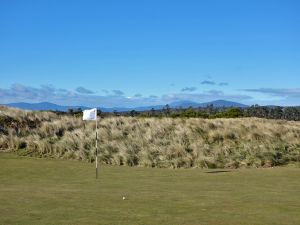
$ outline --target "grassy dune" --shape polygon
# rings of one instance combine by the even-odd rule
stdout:
[[[185,224],[230,225],[287,225],[300,224],[300,218],[299,167],[287,167],[252,169],[220,170],[205,170],[195,169],[177,170],[153,168],[101,166],[99,179],[95,180],[94,165],[75,161],[41,159],[20,157],[6,153],[0,153],[0,224],[6,225],[20,224],[24,225],[77,224],[128,224],[132,225],[139,224],[160,224],[181,225]],[[127,200],[122,201],[122,196],[126,196]]]
[[[208,119],[192,118],[188,119],[112,117],[98,120],[99,132],[100,159],[102,164],[171,168],[191,167],[210,168],[270,167],[292,163],[300,161],[300,122],[261,119],[253,118],[227,119]],[[0,115],[0,151],[13,151],[21,155],[80,160],[94,162],[95,123],[83,121],[79,118],[65,115],[58,115],[48,112],[36,112],[24,111],[2,107]]]

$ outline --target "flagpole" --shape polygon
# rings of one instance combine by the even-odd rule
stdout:
[[[95,164],[96,168],[96,179],[98,179],[98,146],[97,145],[98,141],[98,137],[97,133],[98,135],[97,130],[97,114],[96,116],[96,166]]]
[[[95,161],[96,175],[96,179],[98,179],[98,136],[97,119],[97,108],[92,108],[94,109],[87,110],[83,110],[83,120],[96,120],[96,125],[95,130],[96,134],[95,147],[96,147],[95,152]]]

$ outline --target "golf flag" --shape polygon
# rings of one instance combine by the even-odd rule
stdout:
[[[94,108],[89,110],[84,110],[83,113],[83,120],[97,120],[97,110],[98,109]]]
[[[95,144],[96,149],[95,154],[96,158],[95,162],[96,172],[96,179],[98,179],[98,142],[97,125],[97,108],[95,108],[88,110],[84,110],[83,113],[83,120],[92,120],[96,122],[96,146]]]

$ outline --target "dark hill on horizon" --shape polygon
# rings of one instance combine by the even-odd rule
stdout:
[[[27,110],[31,110],[52,111],[61,111],[65,112],[69,110],[70,109],[76,109],[81,108],[82,110],[90,108],[91,107],[81,106],[65,106],[47,102],[33,103],[20,102],[16,103],[2,104],[3,105],[16,108]],[[191,107],[195,108],[202,107],[206,107],[210,105],[212,105],[215,107],[226,107],[224,108],[234,107],[245,108],[249,106],[239,103],[230,101],[222,100],[217,100],[215,101],[207,102],[203,103],[199,103],[191,101],[179,101],[168,104],[171,108],[187,108]],[[166,106],[164,105],[153,105],[155,106],[134,107],[130,108],[122,107],[111,107],[113,108],[97,107],[97,108],[104,112],[114,112],[112,111],[124,112],[133,110],[138,111],[147,111],[152,109],[158,110],[162,109]]]

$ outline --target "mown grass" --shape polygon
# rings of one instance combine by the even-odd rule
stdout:
[[[134,167],[106,166],[101,166],[99,179],[95,180],[95,170],[92,164],[77,161],[55,160],[21,157],[8,153],[0,153],[0,225],[15,224],[29,225],[42,224],[141,224],[200,224],[227,225],[244,224],[279,225],[300,224],[300,182],[299,178],[300,172],[299,164],[294,166],[263,169],[238,169],[234,170],[168,169]],[[126,196],[127,200],[122,201],[122,196]]]

